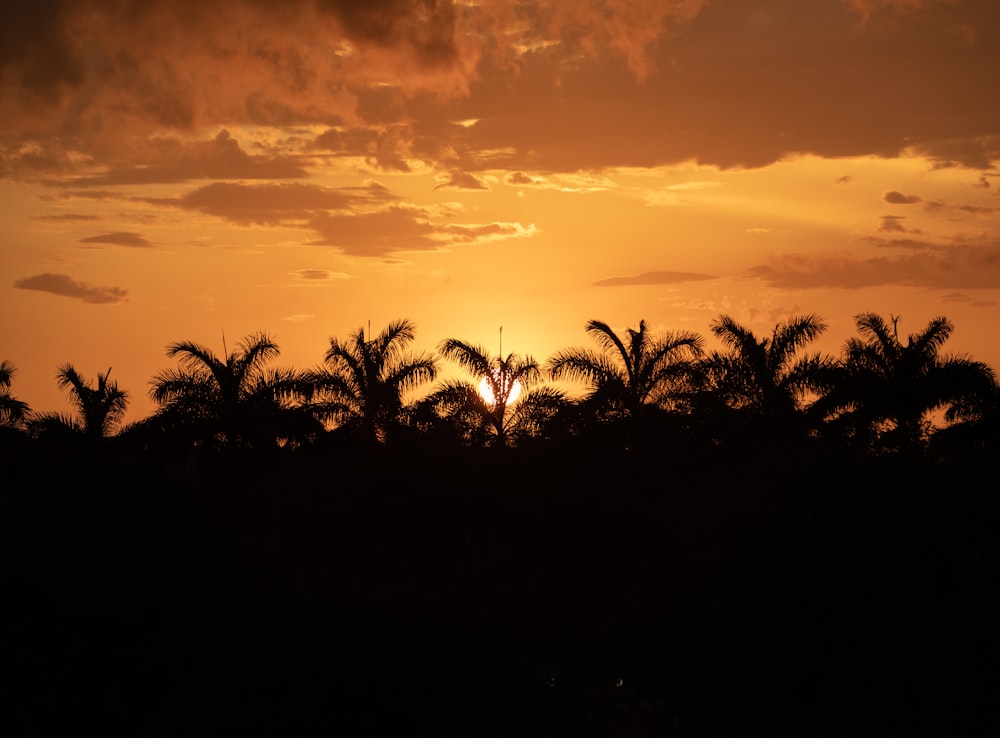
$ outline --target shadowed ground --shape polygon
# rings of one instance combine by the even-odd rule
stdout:
[[[372,735],[698,736],[751,728],[808,735],[980,734],[996,727],[996,610],[991,601],[998,513],[985,461],[942,466],[882,458],[846,466],[816,459],[697,464],[683,473],[664,455],[592,459],[564,453],[466,451],[433,456],[334,459],[313,453],[277,458],[208,459],[186,472],[145,463],[88,464],[71,457],[7,459],[13,480],[2,498],[3,669],[16,685],[6,695],[5,722],[17,736],[94,725],[104,731],[143,735],[270,733]]]

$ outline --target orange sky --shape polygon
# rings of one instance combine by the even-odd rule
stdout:
[[[69,361],[89,379],[108,368],[132,397],[129,420],[149,414],[148,380],[171,363],[163,353],[168,342],[191,339],[221,349],[249,332],[267,330],[283,348],[279,364],[304,368],[319,363],[331,337],[405,317],[416,321],[418,349],[450,336],[494,346],[503,324],[503,349],[545,358],[558,349],[588,343],[582,327],[592,317],[622,329],[644,319],[658,328],[700,331],[722,311],[762,333],[793,314],[819,312],[831,326],[820,347],[834,353],[854,331],[852,316],[863,311],[902,315],[901,331],[915,331],[942,313],[957,325],[945,350],[968,353],[1000,370],[1000,235],[998,231],[1000,138],[1000,4],[993,0],[461,0],[454,2],[299,0],[275,4],[249,0],[17,0],[0,11],[0,353],[17,367],[12,393],[39,411],[68,409],[53,380],[57,365]]]

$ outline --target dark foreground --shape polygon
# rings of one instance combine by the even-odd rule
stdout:
[[[719,459],[684,470],[677,459],[471,452],[439,458],[430,453],[408,459],[378,457],[203,460],[185,466],[129,461],[98,463],[69,456],[13,458],[0,502],[0,659],[5,679],[2,735],[48,735],[94,727],[103,734],[146,736],[273,734],[285,735],[512,736],[701,736],[755,733],[820,736],[995,735],[1000,730],[996,588],[998,513],[991,462],[983,459],[945,465],[886,459],[844,466],[829,459]]]

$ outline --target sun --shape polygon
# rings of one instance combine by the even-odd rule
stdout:
[[[509,384],[510,380],[506,373],[499,369],[494,369],[492,373],[495,382],[503,389],[509,386],[506,404],[509,405],[516,401],[521,393],[521,383],[516,379],[513,380],[513,384]],[[495,399],[492,385],[488,377],[483,376],[479,384],[478,390],[482,398],[487,404],[491,406],[495,404]]]

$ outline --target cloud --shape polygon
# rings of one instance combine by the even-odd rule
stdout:
[[[340,272],[333,272],[328,270],[318,269],[302,269],[291,273],[300,280],[311,281],[327,281],[333,279],[348,279],[350,275]]]
[[[81,238],[77,242],[89,244],[104,244],[124,246],[134,248],[152,248],[153,244],[139,234],[131,232],[110,232],[102,234]]]
[[[330,154],[336,157],[363,157],[367,164],[383,170],[407,172],[412,170],[406,158],[410,135],[409,127],[403,123],[396,123],[369,128],[359,126],[330,128],[316,137],[307,147],[311,152],[322,154]]]
[[[310,320],[316,317],[316,315],[312,313],[301,313],[297,314],[294,314],[281,318],[282,321],[293,322],[302,322]]]
[[[715,277],[711,275],[697,273],[666,271],[652,271],[632,276],[622,276],[605,278],[592,283],[592,286],[607,287],[654,285],[668,284],[679,284],[688,282],[714,279]]]
[[[140,3],[18,2],[0,25],[0,63],[8,94],[21,110],[48,104],[53,114],[64,115],[73,130],[96,129],[100,121],[145,121],[157,127],[192,129],[223,118],[255,118],[259,123],[276,124],[294,118],[318,121],[352,110],[352,96],[341,87],[346,82],[376,78],[405,82],[417,89],[446,93],[462,89],[479,54],[477,40],[457,31],[456,7],[451,3],[413,3],[408,0],[374,0],[362,4],[349,0],[290,0],[279,5],[248,0],[152,0]]]
[[[152,204],[170,205],[226,219],[239,224],[254,224],[274,226],[289,222],[304,221],[312,217],[319,211],[340,210],[394,201],[396,197],[378,183],[362,187],[328,188],[310,184],[292,183],[250,185],[226,182],[217,182],[191,191],[179,198],[146,200]]]
[[[914,204],[922,202],[922,198],[918,196],[911,196],[905,195],[897,191],[893,190],[884,193],[882,199],[886,202],[892,204],[904,204],[902,205]]]
[[[132,160],[126,164],[116,164],[102,174],[78,177],[69,181],[70,186],[130,185],[180,182],[199,179],[228,179],[261,180],[301,178],[307,176],[307,172],[296,159],[280,156],[248,155],[228,130],[222,130],[211,140],[188,142],[167,138],[160,138],[146,143],[130,152]]]
[[[929,241],[910,238],[884,238],[877,236],[870,236],[859,239],[860,242],[879,248],[900,249],[914,251],[945,251],[955,247]],[[909,233],[919,233],[919,231],[903,231]]]
[[[32,216],[31,220],[42,222],[60,222],[64,223],[79,222],[88,222],[101,219],[96,215],[73,214],[55,214],[53,215],[44,215]]]
[[[809,256],[801,254],[786,254],[773,257],[764,264],[751,268],[750,275],[776,287],[792,289],[835,288],[854,289],[892,285],[954,290],[967,289],[1000,289],[1000,241],[986,245],[962,246],[936,250],[927,249],[895,258],[881,256],[864,258],[848,254],[832,254]]]
[[[119,303],[127,301],[127,290],[119,287],[105,286],[93,286],[84,282],[80,282],[65,274],[43,273],[37,275],[15,280],[12,285],[18,289],[41,291],[57,295],[79,299],[86,303],[97,304],[108,304]]]
[[[963,304],[967,304],[973,307],[992,307],[998,304],[996,300],[986,300],[969,296],[961,293],[949,293],[942,296],[940,299],[945,302]]]
[[[442,232],[450,236],[452,242],[490,241],[511,238],[526,238],[534,236],[539,232],[534,224],[525,226],[517,222],[494,222],[486,224],[460,224],[450,223],[443,228]]]
[[[436,190],[444,188],[449,188],[471,190],[489,190],[489,188],[484,182],[472,175],[464,172],[456,171],[452,171],[445,176],[447,177],[433,188]]]
[[[912,231],[906,228],[903,224],[906,219],[906,216],[900,216],[886,215],[880,217],[880,223],[877,230],[881,232],[894,232],[909,233],[907,232],[920,233],[916,229]]]
[[[494,222],[482,224],[469,224],[455,223],[439,224],[434,221],[434,213],[425,209],[403,206],[395,206],[381,211],[357,214],[321,214],[312,219],[309,225],[320,234],[320,239],[312,244],[333,246],[350,255],[373,257],[381,257],[401,252],[440,250],[449,246],[534,236],[539,231],[534,224],[526,226],[516,222]]]
[[[441,246],[440,241],[434,238],[436,230],[423,212],[412,208],[392,207],[385,210],[370,213],[354,214],[318,214],[309,221],[309,226],[320,234],[320,238],[314,244],[332,246],[349,255],[362,256],[383,256],[398,252],[435,250]]]
[[[996,211],[996,208],[983,206],[967,205],[956,205],[939,201],[934,201],[925,203],[925,209],[929,211],[940,210],[948,210],[967,213],[974,215],[989,215]]]
[[[474,174],[489,169],[560,173],[695,162],[723,167],[760,167],[800,153],[827,157],[925,155],[939,163],[987,170],[1000,153],[993,86],[1000,61],[1000,5],[982,0],[769,0],[764,4],[735,0],[597,0],[584,4],[541,0],[415,3],[408,0],[292,0],[278,4],[246,0],[157,0],[110,3],[38,1],[6,13],[0,32],[0,115],[6,133],[0,141],[0,177],[76,172],[85,184],[179,181],[200,176],[236,180],[298,177],[314,161],[299,154],[361,155],[373,166],[406,172],[418,159],[438,170]],[[232,137],[189,142],[199,131],[259,131],[242,148]]]
[[[540,185],[545,183],[544,179],[531,177],[522,171],[517,171],[508,174],[505,180],[508,185],[520,186],[524,185],[525,186]]]

